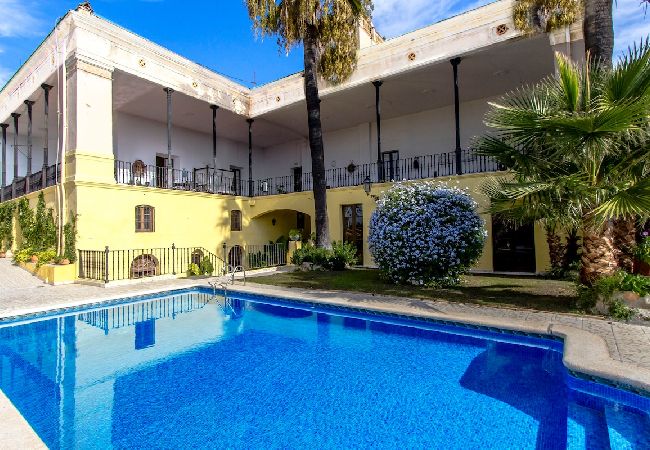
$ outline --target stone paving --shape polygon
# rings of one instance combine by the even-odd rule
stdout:
[[[342,292],[288,289],[247,283],[245,287],[238,281],[233,289],[280,295],[299,297],[301,293],[317,296],[323,303],[329,300],[356,305],[364,305],[369,308],[386,306],[409,313],[425,312],[454,315],[461,315],[537,323],[549,323],[567,325],[598,335],[605,340],[612,359],[639,367],[650,369],[650,327],[610,321],[595,317],[481,306],[461,303],[433,301]],[[108,287],[75,284],[62,286],[52,286],[44,284],[27,272],[10,264],[9,260],[0,258],[0,318],[66,306],[76,305],[173,289],[187,288],[199,284],[205,285],[211,280],[194,280],[178,279]]]

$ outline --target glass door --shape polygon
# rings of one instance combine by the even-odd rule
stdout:
[[[353,244],[357,250],[357,254],[358,264],[363,265],[363,244],[364,240],[363,231],[363,209],[361,204],[356,204],[354,205],[342,205],[343,225],[343,240],[344,242]]]
[[[293,178],[294,192],[301,192],[302,190],[302,167],[296,167],[292,169]]]
[[[398,164],[399,158],[399,151],[393,150],[394,151],[383,152],[382,155],[383,162],[384,180],[389,181],[398,180],[399,178]]]

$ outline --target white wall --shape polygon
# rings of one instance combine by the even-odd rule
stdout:
[[[446,107],[382,121],[382,151],[398,150],[401,158],[451,152],[455,150],[455,130],[454,109],[451,105]],[[325,157],[326,170],[334,167],[345,168],[351,161],[356,164],[373,163],[377,158],[376,123],[365,123],[357,126],[337,131],[324,133]],[[266,148],[263,152],[264,177],[290,176],[292,167],[302,166],[305,173],[311,171],[311,159],[307,140],[298,140]],[[461,145],[463,149],[470,147],[474,138],[485,133],[484,116],[489,107],[487,102],[494,99],[487,98],[474,101],[461,103]]]
[[[156,154],[167,155],[167,131],[166,124],[144,118],[117,112],[115,116],[115,147],[114,151],[116,159],[127,162],[133,162],[138,159],[149,165],[155,165]],[[172,132],[172,153],[176,168],[192,169],[204,167],[208,165],[212,167],[212,134],[206,134],[183,128],[173,127]],[[248,179],[248,145],[218,137],[217,142],[217,168],[229,170],[231,165],[242,168],[242,179]],[[259,157],[263,152],[261,148],[253,148],[253,175],[254,179],[263,177],[262,166]]]
[[[32,136],[32,173],[38,172],[42,169],[43,161],[43,138],[39,136]],[[13,179],[14,151],[13,145],[14,143],[14,134],[9,132],[12,127],[7,129],[7,142],[6,153],[7,159],[6,163],[7,185],[11,184]],[[19,177],[25,177],[27,166],[27,136],[19,133],[18,142],[19,149],[18,156],[18,170]],[[56,132],[51,130],[49,141],[48,164],[52,165],[56,162],[57,150],[57,143]],[[2,158],[0,152],[0,165]],[[1,144],[1,135],[0,137],[0,146]]]

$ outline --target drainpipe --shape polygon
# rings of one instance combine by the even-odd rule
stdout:
[[[10,124],[1,123],[0,127],[2,131],[2,141],[1,145],[2,157],[1,176],[0,197],[0,202],[4,202],[4,188],[6,185],[6,156],[7,134],[6,130]]]
[[[378,182],[383,182],[385,177],[384,176],[384,169],[382,161],[381,138],[381,112],[380,93],[380,89],[384,81],[378,80],[373,82],[373,84],[375,87],[376,113],[377,135],[377,170]]]
[[[42,187],[45,188],[47,181],[47,170],[49,163],[49,93],[52,88],[52,86],[46,84],[42,84],[41,86],[44,92],[44,139],[43,158],[42,181]]]
[[[249,142],[248,149],[249,150],[248,157],[249,155],[248,162],[249,168],[248,173],[249,197],[253,197],[253,188],[252,165],[252,149],[253,151],[252,142],[252,125],[255,119],[247,119],[248,125],[248,144]]]
[[[462,175],[462,154],[460,134],[460,111],[459,96],[458,73],[458,67],[461,61],[460,56],[451,60],[450,62],[453,68],[454,86],[455,122],[455,132],[456,146],[455,150],[456,162],[456,175]]]
[[[25,100],[24,102],[27,107],[28,121],[27,144],[27,164],[25,180],[25,193],[30,192],[30,185],[32,170],[32,141],[33,119],[33,106],[36,102],[29,100]]]
[[[163,88],[164,92],[166,92],[167,98],[167,164],[166,162],[167,168],[167,188],[173,188],[173,183],[172,176],[173,178],[172,157],[172,99],[172,93],[175,91],[171,88]]]

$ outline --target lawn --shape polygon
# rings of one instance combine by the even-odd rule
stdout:
[[[253,278],[254,283],[287,287],[349,291],[422,299],[438,300],[486,305],[527,308],[555,312],[579,312],[575,305],[577,293],[574,283],[570,282],[531,277],[484,275],[468,275],[464,277],[460,286],[453,288],[441,289],[411,286],[401,286],[388,283],[381,279],[379,271],[370,269],[357,269],[341,272],[327,272],[321,271],[280,273],[269,276]]]

